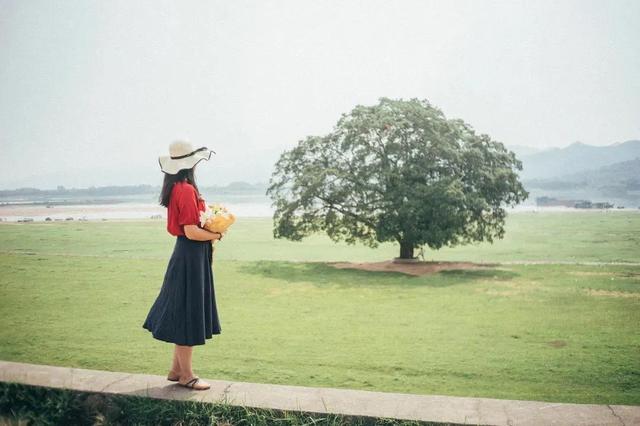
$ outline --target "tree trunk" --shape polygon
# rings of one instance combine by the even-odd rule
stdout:
[[[414,248],[413,244],[410,242],[405,241],[401,241],[400,244],[400,258],[403,259],[412,259],[414,258],[413,254]]]

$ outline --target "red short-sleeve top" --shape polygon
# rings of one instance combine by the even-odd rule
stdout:
[[[172,189],[167,215],[167,231],[173,236],[185,235],[183,226],[189,224],[194,224],[200,226],[200,212],[205,210],[205,200],[199,195],[194,186],[186,181],[181,181],[175,183]]]

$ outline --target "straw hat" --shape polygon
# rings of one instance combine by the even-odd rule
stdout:
[[[160,168],[165,173],[173,175],[184,169],[189,169],[193,167],[202,160],[210,160],[211,154],[216,152],[205,147],[194,149],[190,142],[179,140],[170,144],[169,149],[170,156],[160,156],[159,159]]]

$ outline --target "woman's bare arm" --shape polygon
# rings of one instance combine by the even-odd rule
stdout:
[[[196,225],[189,224],[191,225],[184,225],[184,229],[185,235],[188,239],[200,241],[205,241],[217,239],[220,239],[220,234],[216,232],[211,232],[205,229],[199,227]]]

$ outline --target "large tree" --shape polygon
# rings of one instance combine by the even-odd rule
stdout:
[[[275,165],[266,194],[270,196],[275,207],[273,234],[275,238],[285,238],[296,241],[318,231],[325,231],[332,240],[354,244],[358,240],[371,247],[377,247],[380,242],[397,241],[400,246],[400,258],[412,259],[414,248],[426,245],[432,249],[504,237],[505,204],[514,206],[529,196],[518,179],[517,170],[522,170],[522,164],[502,143],[494,141],[486,134],[476,134],[472,127],[459,119],[447,119],[442,111],[425,100],[396,100],[381,98],[375,106],[356,106],[349,114],[343,114],[332,132],[324,136],[308,136],[292,149],[282,153]]]

